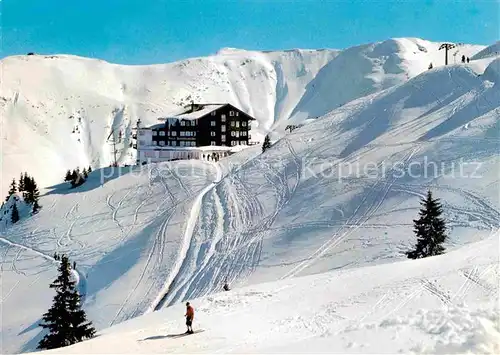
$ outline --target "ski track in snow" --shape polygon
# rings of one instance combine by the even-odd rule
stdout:
[[[17,243],[11,241],[3,237],[0,237],[0,242],[23,250],[36,254],[36,255],[54,263],[58,264],[61,263],[53,258],[53,257],[33,248]],[[77,269],[73,271],[75,271],[77,278],[77,282],[76,286],[80,294],[81,299],[83,304],[86,296],[86,280],[84,274]],[[18,252],[15,257],[12,264],[15,272],[17,272],[14,263],[20,255],[20,252]]]
[[[165,283],[161,291],[145,313],[154,311],[162,308],[169,295],[169,290],[171,286],[175,281],[186,260],[186,256],[190,247],[193,233],[195,227],[197,222],[201,207],[203,198],[209,191],[213,189],[222,178],[222,172],[219,165],[215,163],[210,164],[216,168],[217,175],[215,181],[204,188],[194,199],[189,216],[185,224],[183,241],[179,253],[179,257],[170,272],[169,277]],[[180,178],[178,183],[182,184]],[[189,190],[183,189],[187,192]]]
[[[293,277],[308,267],[313,263],[324,255],[328,251],[336,246],[356,230],[363,226],[363,224],[371,218],[374,213],[376,213],[389,193],[397,178],[393,177],[389,182],[384,182],[383,178],[379,178],[373,185],[369,193],[365,194],[361,202],[354,211],[344,226],[338,229],[333,236],[305,260],[300,263],[285,274],[281,279]],[[405,167],[409,162],[413,155],[417,153],[420,147],[409,149],[409,151],[403,159]],[[358,218],[357,213],[369,198],[371,198],[370,205]],[[357,227],[351,228],[344,232],[345,226],[348,224],[353,224]],[[382,185],[380,189],[378,185]]]

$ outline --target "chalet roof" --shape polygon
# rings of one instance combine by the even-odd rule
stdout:
[[[198,119],[206,115],[215,110],[216,110],[228,104],[201,104],[201,109],[193,111],[192,109],[184,110],[180,113],[174,114],[170,114],[165,117],[159,118],[160,120],[169,121],[170,119],[181,120],[179,119],[189,120]]]
[[[205,116],[218,109],[231,104],[225,103],[209,103],[205,104],[193,104],[192,108],[188,109],[185,109],[178,113],[171,113],[165,116],[158,118],[159,121],[163,121],[163,123],[156,124],[152,126],[146,127],[149,129],[157,129],[162,128],[166,125],[172,125],[176,124],[180,120],[192,120],[199,119]],[[251,120],[255,120],[254,118],[250,117]],[[192,111],[195,107],[197,110]]]
[[[213,111],[218,109],[226,105],[227,104],[208,104],[203,106],[203,108],[197,111],[191,112],[192,111],[188,112],[176,116],[177,119],[198,119],[208,114]]]

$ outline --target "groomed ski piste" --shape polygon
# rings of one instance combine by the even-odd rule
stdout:
[[[271,149],[262,154],[260,146],[251,147],[217,163],[191,160],[124,168],[97,168],[83,185],[73,190],[63,183],[43,190],[40,213],[4,227],[0,240],[2,268],[2,348],[5,353],[32,352],[43,334],[37,323],[50,305],[54,293],[47,287],[56,275],[57,265],[52,258],[54,252],[67,254],[77,263],[76,276],[86,312],[100,333],[96,339],[55,351],[59,353],[240,352],[397,352],[486,352],[497,349],[491,339],[498,338],[498,231],[500,226],[499,159],[500,61],[492,57],[479,74],[474,65],[453,65],[430,70],[390,88],[352,101],[275,141]],[[449,237],[445,256],[409,262],[403,253],[415,244],[411,222],[418,214],[419,200],[429,188],[442,200]],[[174,340],[169,335],[183,333],[184,300],[190,300],[195,307],[195,328],[205,332]],[[220,294],[226,278],[233,290]]]

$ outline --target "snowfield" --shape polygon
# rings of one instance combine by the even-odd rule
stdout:
[[[182,336],[185,329],[182,318],[185,306],[180,304],[161,311],[134,319],[108,329],[95,339],[66,348],[44,352],[48,354],[128,353],[440,353],[498,354],[500,347],[500,337],[498,299],[499,266],[498,261],[498,232],[485,240],[438,257],[327,273],[266,284],[216,294],[191,301],[195,309],[194,330],[204,330],[197,334]]]
[[[311,85],[288,79],[303,91],[284,116],[271,115],[258,123],[264,128],[295,120],[299,111],[322,115],[290,133],[276,132],[272,148],[262,154],[260,145],[247,148],[216,163],[192,160],[114,169],[106,167],[94,170],[85,184],[75,189],[60,183],[66,163],[87,165],[93,148],[100,165],[109,164],[109,150],[105,152],[105,135],[97,110],[88,113],[86,120],[95,120],[94,129],[85,131],[95,144],[79,156],[68,137],[43,136],[51,147],[47,156],[17,155],[19,164],[44,163],[46,178],[58,180],[42,191],[40,212],[31,218],[25,212],[15,226],[0,220],[1,289],[2,297],[1,350],[10,353],[33,351],[43,334],[37,324],[54,296],[48,285],[57,275],[53,252],[66,253],[77,264],[74,274],[84,301],[84,308],[101,335],[96,339],[52,352],[64,353],[235,352],[322,352],[393,353],[398,351],[421,353],[498,353],[498,319],[500,196],[499,162],[500,59],[491,56],[476,63],[441,66],[427,71],[428,59],[437,60],[437,44],[413,39],[398,39],[341,51],[320,51],[325,57],[309,81],[319,80],[320,72],[335,72],[335,60],[341,56],[384,57],[384,72],[370,89],[362,79],[357,92],[339,107],[327,90],[342,84],[330,78],[314,86],[318,96],[306,94]],[[428,189],[442,200],[449,237],[444,256],[409,262],[403,253],[415,244],[412,222]],[[155,68],[164,72],[178,64],[148,67],[124,67],[82,58],[18,58],[3,59],[35,67],[44,64],[47,83],[70,62],[74,77],[85,72],[96,80],[124,78]],[[171,339],[170,335],[183,332],[183,301],[191,300],[196,308],[195,326],[205,331],[187,338]],[[191,60],[193,77],[204,75],[199,63],[241,58],[245,51],[227,49],[212,58]],[[18,109],[8,103],[6,150],[13,148],[11,124],[24,133]],[[389,75],[386,53],[395,51],[406,71]],[[76,85],[88,79],[79,76],[71,87],[91,94],[110,85]],[[248,105],[263,110],[267,101],[247,91]],[[252,53],[260,58],[292,56],[292,52]],[[19,165],[9,165],[9,155],[3,157],[3,166],[17,178]],[[134,123],[126,108],[118,122]],[[484,47],[463,46],[470,57]],[[228,293],[219,293],[226,278],[233,289]],[[320,96],[335,106],[320,108]],[[51,126],[64,129],[60,118]],[[179,74],[176,83],[190,83]],[[86,65],[96,65],[101,71],[91,71]],[[37,168],[28,170],[38,181]],[[151,81],[163,77],[150,73]],[[246,73],[235,68],[231,75]],[[315,51],[301,51],[315,57]]]
[[[142,66],[117,65],[98,60],[66,55],[43,55],[7,57],[1,60],[0,114],[2,118],[2,178],[0,190],[4,195],[8,190],[8,183],[22,171],[29,171],[42,187],[57,183],[68,169],[92,165],[93,169],[109,166],[113,160],[112,144],[106,140],[113,130],[118,141],[118,158],[121,163],[135,163],[135,152],[131,146],[132,129],[140,117],[144,125],[157,123],[157,118],[179,111],[180,106],[195,102],[229,102],[258,119],[252,127],[252,139],[260,141],[270,128],[284,128],[289,120],[298,121],[323,115],[352,100],[402,83],[426,70],[431,61],[435,68],[444,64],[444,54],[438,50],[439,44],[417,39],[401,38],[355,47],[344,50],[295,50],[264,52],[226,49],[214,56],[189,59],[169,64]],[[450,54],[450,62],[460,59],[461,55],[471,56],[485,47],[472,45],[462,45]],[[37,146],[36,156],[32,151],[31,146]],[[487,63],[481,63],[482,71]]]

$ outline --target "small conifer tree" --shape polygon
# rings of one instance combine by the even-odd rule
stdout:
[[[70,262],[66,255],[60,256],[59,277],[49,286],[57,291],[52,306],[43,316],[43,323],[40,325],[50,331],[38,344],[38,349],[52,349],[70,345],[95,336],[95,331],[91,322],[87,321],[86,314],[81,308],[80,296],[76,289],[75,282],[71,278]]]
[[[264,152],[271,147],[271,144],[269,135],[266,135],[266,136],[263,143],[262,148],[262,152]]]
[[[431,191],[428,191],[427,197],[421,201],[422,208],[419,213],[420,218],[414,221],[414,231],[417,237],[417,242],[415,246],[415,249],[406,253],[407,257],[411,259],[415,259],[444,254],[445,248],[441,245],[447,240],[445,221],[441,217],[442,211],[442,207],[438,199],[433,198]]]
[[[10,188],[8,194],[7,198],[6,196],[6,201],[8,201],[10,197],[11,196],[13,195],[17,192],[17,188],[15,179],[13,179],[11,183]]]
[[[25,190],[24,179],[24,175],[21,173],[18,186],[18,190],[19,192],[23,192]]]

